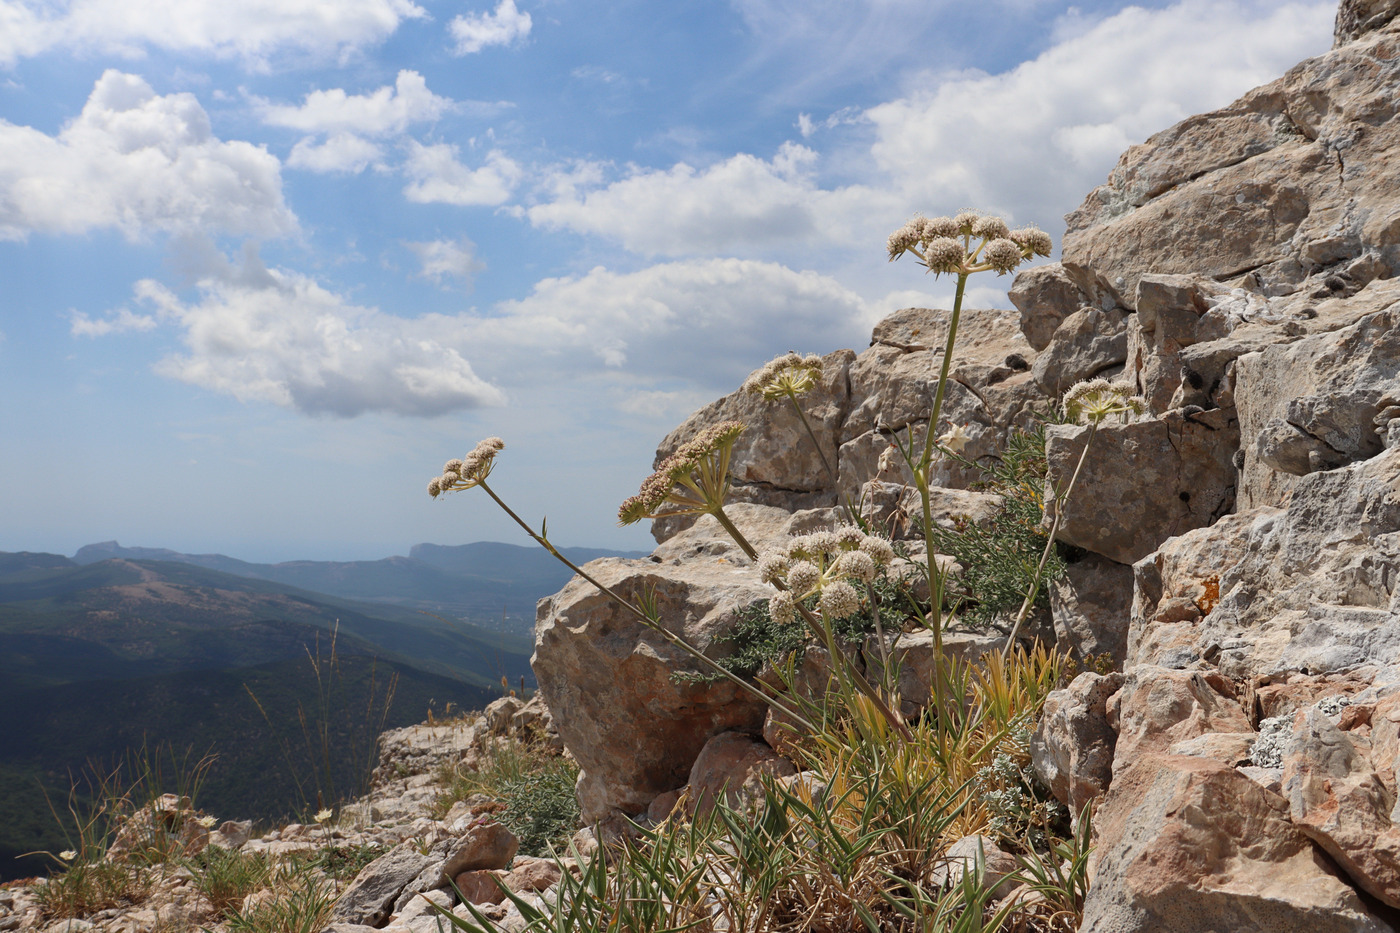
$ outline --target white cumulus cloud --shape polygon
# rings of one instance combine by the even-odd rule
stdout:
[[[318,90],[307,94],[300,105],[277,104],[256,98],[255,105],[265,123],[318,134],[349,133],[372,136],[380,136],[403,133],[411,124],[434,121],[454,108],[453,100],[435,94],[428,89],[425,78],[416,71],[401,69],[393,86],[383,86],[368,94],[350,95],[343,89]]]
[[[156,319],[150,315],[138,315],[125,308],[120,308],[104,317],[95,319],[81,312],[74,311],[71,315],[71,333],[76,336],[96,337],[131,331],[146,331],[154,329],[157,325]]]
[[[533,225],[606,237],[641,255],[743,254],[876,244],[914,212],[943,213],[971,206],[1002,213],[1014,222],[1036,222],[1058,236],[1062,216],[1105,178],[1123,149],[1193,113],[1217,108],[1282,73],[1298,60],[1330,47],[1334,0],[1182,0],[1162,10],[1133,7],[1065,32],[1065,38],[1036,58],[1002,74],[967,72],[912,74],[906,85],[917,90],[860,112],[844,109],[821,119],[799,113],[796,130],[805,137],[854,123],[862,128],[824,152],[790,141],[771,160],[740,153],[701,169],[682,162],[667,168],[631,168],[623,177],[606,180],[593,163],[588,176],[562,169],[539,186],[546,199],[526,212]],[[747,0],[739,5],[755,28],[775,28],[787,12],[812,4]],[[837,15],[844,4],[831,0],[808,10],[803,23]],[[857,184],[823,184],[823,172],[835,164]]]
[[[450,35],[456,40],[455,53],[460,56],[474,53],[492,45],[509,45],[527,36],[532,29],[532,20],[529,14],[518,10],[514,0],[500,0],[493,12],[460,15],[453,19],[449,26]]]
[[[152,231],[197,232],[275,236],[296,230],[296,218],[283,201],[279,161],[264,149],[247,142],[221,140],[213,135],[208,116],[192,94],[157,95],[142,78],[109,69],[99,78],[81,114],[52,137],[35,129],[0,121],[0,239],[24,239],[29,233],[74,234],[100,229],[115,229],[132,239]]]
[[[12,65],[16,60],[55,48],[107,52],[136,57],[153,48],[239,60],[251,68],[265,68],[274,56],[293,54],[323,59],[340,57],[383,41],[406,19],[426,18],[426,12],[410,0],[267,0],[144,0],[140,4],[121,0],[0,0],[0,65]]]
[[[180,327],[186,352],[162,359],[155,369],[161,375],[247,401],[269,402],[309,414],[349,417],[375,411],[414,416],[430,416],[504,402],[503,391],[477,376],[471,364],[456,349],[434,337],[439,328],[428,318],[406,319],[352,303],[304,275],[283,270],[245,270],[237,275],[200,281],[197,300],[187,302],[158,282],[143,280],[136,288],[138,298],[155,309],[155,315]]]
[[[877,128],[872,157],[913,208],[942,211],[970,204],[1015,214],[1015,221],[1037,221],[1053,232],[1063,214],[1105,178],[1122,150],[1189,115],[1223,106],[1248,90],[1275,78],[1300,59],[1328,49],[1336,4],[1328,0],[1281,2],[1275,0],[1184,0],[1160,11],[1131,6],[1053,47],[1035,59],[1003,74],[930,75],[914,84],[926,89],[868,110],[866,115]]]
[[[288,167],[323,173],[359,173],[372,164],[380,164],[382,151],[379,145],[352,133],[342,132],[333,135],[318,144],[312,136],[302,139],[293,146],[286,163]]]
[[[460,206],[499,205],[507,200],[523,175],[521,167],[504,154],[494,150],[488,153],[480,167],[470,168],[459,161],[457,147],[450,144],[424,145],[415,141],[409,141],[409,155],[403,171],[411,180],[404,190],[407,199],[416,203],[446,203]]]
[[[851,242],[850,218],[868,210],[882,195],[861,186],[835,190],[820,189],[811,171],[818,153],[789,141],[770,161],[742,153],[700,171],[683,162],[665,170],[632,169],[626,177],[597,188],[581,183],[576,169],[561,170],[557,178],[547,179],[544,186],[555,191],[554,199],[527,209],[530,222],[545,229],[565,229],[607,237],[640,254],[672,256],[723,253],[750,248],[790,247],[812,242]]]
[[[486,269],[485,264],[475,257],[475,244],[465,238],[455,240],[439,240],[419,242],[408,242],[404,244],[421,262],[421,276],[441,285],[446,279],[457,279],[469,288],[476,273]]]

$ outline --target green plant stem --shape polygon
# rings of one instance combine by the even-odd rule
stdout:
[[[757,562],[758,556],[756,551],[746,538],[728,517],[721,506],[710,512],[750,559]]]
[[[954,302],[945,339],[944,354],[925,440],[924,450],[914,475],[920,493],[924,516],[924,532],[927,566],[926,571],[930,584],[931,610],[934,620],[934,701],[940,723],[945,713],[943,646],[943,579],[936,562],[932,532],[929,472],[933,457],[934,439],[941,416],[968,273],[959,273]]]
[[[543,535],[537,533],[514,512],[483,480],[477,484],[538,544],[578,575],[632,614],[647,627],[655,631],[673,645],[768,705],[791,717],[804,728],[814,731],[816,727],[788,705],[765,693],[712,660],[682,638],[671,632],[631,602],[597,580],[560,553]],[[752,554],[752,549],[745,540],[741,545]]]
[[[1099,425],[1098,420],[1090,424],[1090,430],[1069,483],[1062,494],[1057,492],[1054,497],[1056,513],[1041,557],[1024,600],[1018,612],[1006,645],[1003,650],[1004,656],[1009,656],[1021,627],[1028,615],[1041,582],[1044,570],[1055,543],[1055,537],[1061,525],[1065,503],[1069,498],[1076,484]]]
[[[795,395],[789,394],[788,396],[794,407],[816,450],[834,489],[838,486],[837,476],[830,464],[804,412]]]

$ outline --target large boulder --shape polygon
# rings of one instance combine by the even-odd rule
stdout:
[[[1107,675],[1085,672],[1077,676],[1067,687],[1053,691],[1047,698],[1030,746],[1032,765],[1038,777],[1073,814],[1078,814],[1084,806],[1104,793],[1110,786],[1117,734],[1116,724],[1111,720],[1107,708],[1110,698],[1123,686],[1123,674],[1116,673]]]
[[[1210,524],[1233,508],[1236,477],[1233,458],[1238,442],[1238,426],[1228,410],[1214,410],[1192,415],[1172,411],[1163,417],[1129,424],[1105,423],[1097,429],[1075,486],[1069,495],[1056,538],[1123,564],[1131,564],[1151,553],[1171,536]],[[1047,427],[1047,525],[1054,514],[1053,490],[1067,491],[1092,432],[1089,427],[1066,424]]]
[[[1288,821],[1288,803],[1228,765],[1207,758],[1147,754],[1117,776],[1094,821],[1099,835],[1095,876],[1084,905],[1081,933],[1195,933],[1202,931],[1307,930],[1311,933],[1379,933],[1391,927],[1375,915],[1303,832]]]
[[[580,765],[578,796],[584,822],[595,823],[619,812],[632,815],[644,813],[653,797],[686,784],[692,764],[712,735],[731,730],[759,731],[767,705],[728,681],[680,680],[675,675],[710,673],[587,581],[577,577],[559,593],[540,602],[537,612],[535,653],[531,663],[562,740]],[[653,599],[664,627],[702,651],[721,657],[728,649],[719,639],[732,629],[739,609],[772,595],[772,589],[760,582],[755,570],[724,560],[654,563],[648,560],[602,559],[584,567],[596,580],[630,601]]]
[[[1215,672],[1185,672],[1139,665],[1127,671],[1121,691],[1116,695],[1109,711],[1111,717],[1116,710],[1117,739],[1114,750],[1113,774],[1121,774],[1147,755],[1166,753],[1175,744],[1207,735],[1220,733],[1252,737],[1254,731],[1233,684]]]
[[[1134,307],[1139,280],[1147,273],[1197,273],[1271,295],[1307,298],[1350,291],[1400,271],[1400,145],[1400,131],[1393,91],[1400,78],[1400,56],[1395,53],[1400,30],[1386,0],[1359,0],[1347,3],[1338,19],[1338,36],[1356,40],[1294,67],[1284,76],[1211,113],[1190,117],[1125,152],[1107,180],[1070,216],[1061,254],[1064,270],[1096,307]]]
[[[1075,658],[1081,659],[1108,654],[1117,668],[1121,669],[1126,656],[1133,595],[1133,570],[1131,566],[1114,562],[1096,554],[1088,554],[1083,559],[1066,564],[1064,575],[1049,585],[1049,600],[1058,647],[1070,651]]]
[[[1009,292],[1009,298],[1020,314],[1020,326],[1032,348],[1038,351],[1045,349],[1062,320],[1085,306],[1085,297],[1078,287],[1065,273],[1061,264],[1055,262],[1034,267],[1018,274]]]
[[[1338,330],[1314,334],[1240,357],[1238,361],[1235,394],[1243,436],[1252,440],[1245,444],[1240,496],[1242,506],[1281,505],[1299,477],[1372,457],[1387,446],[1388,424],[1400,414],[1400,307],[1399,303]]]

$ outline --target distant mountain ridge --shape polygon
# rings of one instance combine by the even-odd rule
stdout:
[[[269,581],[344,598],[377,602],[441,613],[490,625],[504,616],[516,623],[509,628],[524,633],[533,622],[535,601],[560,589],[571,577],[569,570],[542,549],[487,541],[455,546],[419,544],[412,547],[408,557],[394,556],[372,561],[292,561],[273,564],[247,562],[220,554],[188,554],[164,548],[124,547],[115,540],[82,546],[71,559],[79,566],[112,559],[167,561],[193,565],[237,576]],[[575,547],[558,549],[578,565],[600,557],[645,557],[645,553]]]

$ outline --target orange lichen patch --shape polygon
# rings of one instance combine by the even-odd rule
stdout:
[[[1220,600],[1219,576],[1214,576],[1201,581],[1202,595],[1195,601],[1203,616],[1208,614],[1213,610]]]

